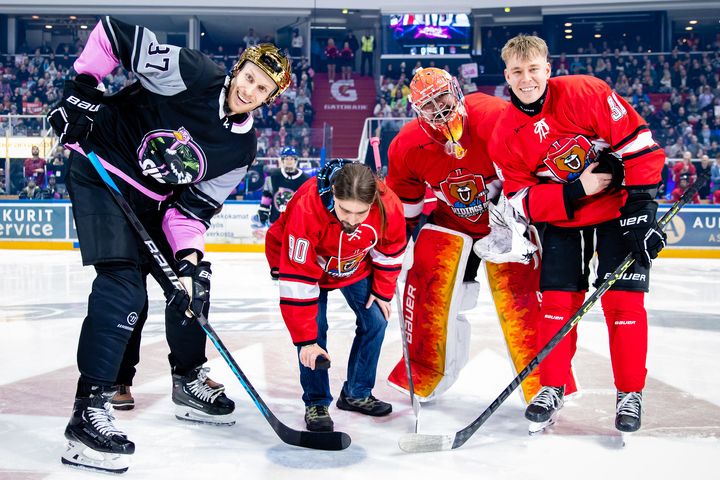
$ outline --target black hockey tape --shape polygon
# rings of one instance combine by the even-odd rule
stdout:
[[[318,356],[316,359],[315,366],[315,370],[326,370],[330,368],[331,364],[330,360],[327,357],[323,356]]]

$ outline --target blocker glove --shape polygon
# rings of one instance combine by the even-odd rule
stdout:
[[[628,188],[628,198],[625,205],[620,209],[621,215],[619,222],[625,244],[636,260],[646,267],[650,267],[652,259],[656,258],[661,250],[665,247],[667,237],[665,233],[660,230],[656,220],[656,214],[658,206],[654,199],[654,189]]]
[[[84,140],[92,129],[95,116],[99,110],[103,93],[95,87],[99,84],[93,76],[85,74],[78,74],[75,79],[66,81],[64,85],[63,98],[48,115],[48,120],[54,131],[59,137],[61,144],[72,144]]]
[[[182,313],[189,318],[193,318],[198,317],[202,314],[207,315],[209,307],[210,287],[212,272],[210,262],[202,261],[195,265],[191,262],[187,260],[181,260],[178,264],[178,275],[180,282],[185,286],[184,290],[176,289],[168,296],[167,305]]]

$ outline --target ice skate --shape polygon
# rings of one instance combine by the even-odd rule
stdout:
[[[113,425],[112,405],[109,403],[114,391],[103,391],[101,387],[93,387],[89,398],[76,398],[72,417],[65,431],[65,436],[68,441],[67,448],[61,459],[62,463],[73,467],[113,473],[122,473],[128,470],[130,455],[134,454],[135,444],[127,438],[126,434]]]
[[[529,434],[532,435],[539,433],[555,423],[560,410],[564,403],[564,387],[550,387],[544,386],[534,397],[526,409],[525,416],[530,421],[529,428]]]
[[[236,422],[232,416],[235,405],[224,393],[224,386],[211,381],[207,376],[208,368],[198,367],[184,376],[173,374],[173,386],[172,399],[176,406],[175,414],[178,419],[188,421],[218,425],[232,425]]]
[[[622,444],[625,447],[628,443],[632,433],[637,431],[641,426],[642,402],[642,392],[627,392],[617,391],[615,427],[621,432]]]

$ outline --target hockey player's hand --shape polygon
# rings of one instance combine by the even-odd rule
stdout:
[[[657,204],[649,193],[641,191],[630,191],[626,204],[620,209],[621,215],[619,222],[625,244],[637,261],[646,267],[650,267],[652,259],[656,258],[661,250],[665,247],[667,235],[659,229],[656,219]]]
[[[390,302],[385,301],[379,298],[372,294],[370,294],[369,298],[366,304],[366,309],[371,308],[372,303],[375,302],[377,303],[385,319],[389,321],[391,313],[391,306]]]
[[[181,260],[178,265],[178,278],[185,288],[184,292],[177,289],[173,292],[167,302],[169,306],[183,313],[186,317],[191,318],[198,317],[202,314],[207,315],[207,308],[209,307],[210,285],[212,275],[210,262],[202,261],[195,265],[188,260]]]
[[[310,369],[315,370],[318,357],[323,356],[330,362],[330,357],[326,350],[320,347],[316,342],[312,344],[303,346],[300,350],[299,357],[301,364]]]
[[[597,161],[589,165],[582,173],[578,179],[582,185],[586,196],[591,196],[601,192],[610,186],[613,176],[609,173],[593,173],[598,168],[599,164]]]
[[[48,115],[48,120],[54,131],[58,135],[61,144],[73,144],[85,139],[92,130],[95,116],[98,112],[103,95],[101,91],[96,88],[97,82],[95,78],[86,74],[79,74],[75,79],[66,81],[64,87],[63,98]]]

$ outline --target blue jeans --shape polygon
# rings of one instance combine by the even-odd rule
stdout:
[[[370,395],[375,382],[378,361],[387,323],[378,305],[374,301],[369,310],[365,308],[371,289],[371,276],[340,289],[348,304],[356,315],[356,330],[348,361],[347,378],[343,386],[345,395],[352,398],[364,398]],[[302,397],[306,406],[315,405],[329,406],[333,399],[330,391],[328,370],[312,370],[300,364],[300,381],[304,392]],[[327,351],[327,302],[328,290],[322,289],[319,297],[317,321],[318,331],[317,344]]]

